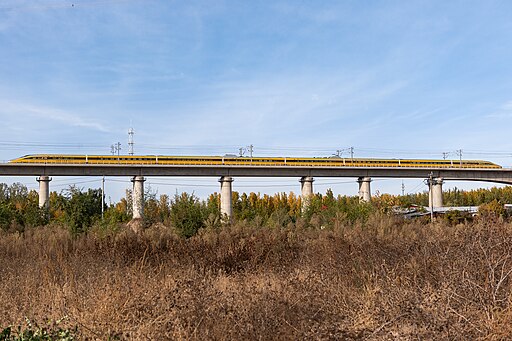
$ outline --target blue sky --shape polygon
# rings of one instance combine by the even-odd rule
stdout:
[[[337,150],[354,146],[355,156],[441,158],[443,153],[462,149],[464,158],[487,159],[508,167],[512,165],[512,143],[509,132],[512,121],[512,1],[253,1],[59,0],[0,0],[0,160],[8,160],[24,154],[49,152],[66,153],[110,153],[110,145],[120,140],[126,153],[129,125],[135,129],[135,153],[140,154],[199,154],[218,155],[237,152],[239,147],[254,144],[255,155],[303,155],[328,156]],[[160,194],[192,190],[202,196],[219,188],[216,179],[149,179]],[[235,190],[269,192],[299,190],[297,179],[235,179]],[[341,194],[356,194],[355,179],[318,179],[316,190],[323,192],[328,187]],[[99,187],[99,179],[54,179],[51,189],[58,190],[73,182],[81,182],[85,186]],[[372,191],[400,193],[401,181],[374,181]],[[109,181],[113,199],[117,200],[131,184],[120,178]],[[420,180],[407,180],[405,190],[424,190]],[[486,183],[447,183],[446,187],[486,187]],[[37,185],[33,179],[20,178],[34,189]]]

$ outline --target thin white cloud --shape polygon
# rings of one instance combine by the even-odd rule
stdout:
[[[25,104],[9,102],[0,102],[1,107],[0,112],[0,116],[7,115],[20,115],[18,116],[22,121],[28,118],[27,116],[34,118],[39,118],[59,122],[68,126],[86,128],[102,132],[107,132],[111,131],[108,129],[101,123],[91,119],[87,119],[78,114],[58,109],[41,106],[37,106],[29,104]]]
[[[498,112],[492,113],[486,116],[486,118],[495,119],[507,119],[512,118],[512,111],[510,112]]]
[[[314,23],[321,24],[329,23],[337,21],[346,17],[339,9],[327,6],[317,6],[317,3],[313,6],[309,6],[299,5],[296,3],[292,3],[288,4],[284,3],[278,3],[273,5],[272,6],[273,10],[277,12],[278,14],[291,17],[297,17],[301,19],[305,19],[309,21]]]
[[[485,115],[485,118],[492,119],[507,119],[512,118],[512,101],[508,101],[499,107],[499,109],[487,115]]]
[[[377,122],[377,118],[366,110],[395,95],[408,85],[407,81],[397,80],[388,81],[377,84],[374,73],[367,71],[348,76],[334,75],[314,75],[310,73],[299,75],[268,75],[249,80],[234,80],[216,84],[207,89],[205,97],[198,97],[186,103],[170,103],[168,115],[174,118],[171,124],[163,124],[155,133],[161,143],[175,145],[179,141],[193,140],[195,144],[234,145],[246,143],[288,145],[300,135],[302,143],[318,144],[327,143],[338,144],[349,140],[348,136],[360,129],[373,129],[368,122],[361,126],[360,121]],[[159,133],[159,129],[165,130],[167,134]],[[172,112],[180,112],[179,117]]]

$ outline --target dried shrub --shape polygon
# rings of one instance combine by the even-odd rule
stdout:
[[[180,230],[158,224],[136,233],[127,228],[118,232],[75,235],[57,226],[29,229],[16,233],[0,232],[0,325],[0,329],[23,324],[25,316],[34,321],[56,320],[67,315],[70,326],[77,326],[77,337],[85,339],[273,339],[509,339],[512,335],[512,281],[512,227],[511,223],[483,220],[452,225],[439,221],[434,224],[398,221],[386,215],[374,215],[353,224],[341,216],[324,228],[312,228],[307,221],[270,228],[243,222],[229,226],[203,228],[193,237],[183,238]]]

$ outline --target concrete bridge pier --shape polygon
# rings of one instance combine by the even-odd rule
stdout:
[[[442,184],[444,183],[443,178],[433,178],[432,180],[431,187],[432,187],[430,192],[429,190],[429,203],[432,203],[432,207],[436,208],[443,207],[443,203]]]
[[[48,208],[49,206],[49,198],[50,192],[49,187],[49,183],[52,179],[48,176],[41,176],[36,179],[39,183],[39,207],[42,208]]]
[[[370,202],[371,200],[371,193],[370,182],[372,181],[370,177],[359,177],[357,181],[359,184],[359,191],[358,193],[360,202]]]
[[[144,214],[144,186],[145,178],[142,176],[136,176],[131,179],[133,184],[132,193],[132,197],[133,219],[138,219],[143,218]]]
[[[305,211],[309,205],[311,198],[313,194],[313,184],[314,180],[313,177],[308,176],[304,176],[300,178],[301,188],[301,195],[302,207],[302,211]]]
[[[220,207],[221,219],[225,222],[230,222],[232,218],[233,213],[232,204],[232,182],[235,180],[231,177],[227,176],[222,176],[219,180],[221,187],[221,203]]]

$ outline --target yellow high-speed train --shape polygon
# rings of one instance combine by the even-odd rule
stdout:
[[[10,161],[10,163],[31,164],[112,164],[147,165],[234,165],[257,166],[298,166],[331,167],[397,167],[420,168],[461,168],[484,169],[493,168],[497,169],[502,167],[489,161],[475,160],[446,160],[424,159],[394,159],[360,158],[322,157],[247,157],[238,157],[234,155],[218,156],[175,156],[153,155],[80,155],[52,154],[36,154],[24,156]]]

